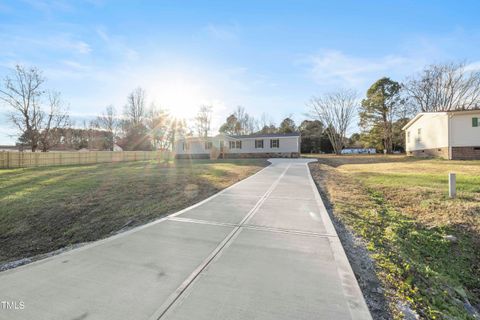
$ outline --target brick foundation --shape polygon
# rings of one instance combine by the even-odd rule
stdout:
[[[300,157],[300,153],[225,153],[225,158],[235,159],[238,158],[296,158]]]
[[[473,147],[452,147],[452,159],[455,160],[480,160],[480,146],[477,146]]]
[[[177,159],[210,159],[210,154],[176,154],[175,157]]]
[[[224,156],[225,159],[230,159],[251,158],[300,158],[300,153],[290,152],[288,153],[225,153]],[[176,159],[210,159],[210,154],[176,154]],[[220,154],[219,159],[223,158]]]
[[[449,154],[448,149],[448,147],[444,147],[442,148],[427,149],[419,150],[408,151],[407,155],[411,156],[418,157],[441,157],[447,159],[448,159]]]

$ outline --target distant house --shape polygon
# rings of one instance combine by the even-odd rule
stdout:
[[[0,145],[0,151],[19,152],[31,152],[31,146],[25,145],[17,144],[15,145]]]
[[[263,134],[241,135],[227,135],[221,134],[214,137],[200,138],[202,137],[192,137],[178,140],[175,146],[176,158],[250,158],[273,157],[300,157],[300,133],[288,133],[286,134]]]
[[[341,154],[376,154],[376,150],[375,148],[371,148],[353,147],[346,147],[348,148],[344,148],[341,152]]]
[[[11,152],[20,151],[20,149],[21,147],[17,145],[0,145],[0,151],[9,151]]]
[[[480,159],[480,110],[469,110],[465,111],[459,111],[419,113],[402,128],[405,132],[406,146],[406,151],[408,155],[420,157],[423,156],[436,156],[448,159]]]

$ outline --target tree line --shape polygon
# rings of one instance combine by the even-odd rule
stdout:
[[[127,95],[125,104],[120,112],[112,105],[107,106],[96,118],[77,125],[70,117],[68,104],[62,98],[60,93],[45,88],[46,80],[38,68],[27,68],[18,65],[4,80],[4,84],[0,88],[0,99],[9,107],[7,113],[10,120],[17,128],[19,133],[18,144],[33,151],[66,150],[79,150],[84,148],[92,150],[114,150],[116,145],[125,150],[172,150],[176,139],[192,136],[207,137],[211,132],[211,124],[213,112],[212,106],[205,105],[200,106],[190,126],[185,119],[178,119],[169,115],[166,109],[159,107],[153,102],[148,103],[146,91],[139,87]],[[286,117],[277,127],[269,115],[263,114],[258,120],[248,114],[244,107],[238,106],[219,129],[220,133],[235,135],[246,135],[254,133],[288,133],[301,131],[304,136],[302,147],[305,152],[325,150],[332,150],[321,122],[306,120],[298,127],[290,117]]]
[[[305,153],[316,152],[339,153],[347,146],[376,148],[387,153],[405,150],[402,128],[417,112],[467,110],[480,107],[480,72],[469,68],[465,63],[446,63],[426,66],[422,71],[408,78],[402,83],[383,77],[372,84],[362,100],[354,89],[342,89],[312,97],[307,104],[308,119],[297,125],[290,115],[277,125],[266,113],[257,119],[248,113],[244,107],[238,106],[219,128],[220,133],[238,135],[300,132],[302,136],[301,151]],[[46,88],[46,80],[39,69],[17,65],[10,75],[6,76],[0,88],[0,100],[7,108],[8,119],[19,131],[18,143],[34,151],[47,151],[53,149],[79,149],[114,150],[117,145],[124,150],[172,150],[177,139],[189,136],[207,137],[211,132],[213,108],[208,105],[200,106],[190,126],[185,119],[174,118],[163,108],[148,100],[145,90],[139,87],[127,95],[125,104],[119,112],[113,105],[107,106],[96,118],[77,126],[71,118],[68,105],[58,91]],[[357,119],[361,132],[346,136]]]

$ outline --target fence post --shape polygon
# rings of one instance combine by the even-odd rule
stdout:
[[[10,152],[6,152],[6,168],[10,168]]]
[[[455,198],[456,196],[456,174],[454,173],[449,173],[449,197],[451,198]]]

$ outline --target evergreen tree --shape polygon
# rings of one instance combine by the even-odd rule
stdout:
[[[369,145],[376,144],[381,140],[381,149],[386,150],[387,153],[392,153],[393,147],[393,123],[400,112],[403,108],[404,102],[400,94],[401,88],[400,84],[388,78],[384,77],[375,82],[367,91],[367,97],[361,102],[360,119],[360,126],[363,130],[364,137],[364,141],[368,141]]]

